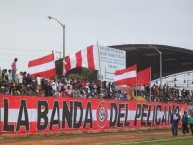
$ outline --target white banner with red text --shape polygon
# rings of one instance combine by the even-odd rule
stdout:
[[[187,108],[187,104],[166,103],[154,102],[121,101],[115,100],[92,99],[88,99],[65,97],[49,97],[23,96],[18,96],[0,95],[0,134],[13,134],[32,133],[51,132],[80,131],[91,130],[124,129],[129,128],[152,127],[166,127],[170,125],[170,117],[174,109],[177,109],[181,115]]]

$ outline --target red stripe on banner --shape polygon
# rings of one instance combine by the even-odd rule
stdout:
[[[31,67],[39,65],[50,62],[54,60],[54,54],[50,54],[50,55],[45,56],[41,58],[30,61],[29,60],[28,67]]]
[[[80,51],[75,54],[76,56],[76,61],[77,59],[76,63],[76,67],[82,67],[82,58],[81,51]]]
[[[52,69],[51,69],[47,71],[40,72],[38,73],[30,74],[30,76],[35,76],[47,78],[52,77],[56,75],[56,69],[54,68]]]
[[[65,64],[66,62],[65,69],[67,73],[71,68],[70,57],[68,56],[66,57],[65,58]]]
[[[115,85],[121,85],[125,84],[123,85],[133,86],[133,84],[136,84],[136,78],[126,78],[128,79],[123,79],[119,81],[115,81],[115,83],[114,81]]]
[[[94,58],[93,49],[93,45],[92,45],[88,47],[87,48],[87,52],[88,64],[88,68],[91,69],[95,69]]]

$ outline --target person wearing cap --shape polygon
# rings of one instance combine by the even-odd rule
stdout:
[[[181,118],[182,123],[182,127],[183,135],[188,135],[189,131],[188,126],[188,115],[186,111],[185,110],[183,115],[182,116],[182,120]]]
[[[175,109],[171,116],[171,119],[172,131],[173,136],[177,136],[178,134],[178,125],[180,118],[180,116],[178,112],[177,113],[177,109]]]

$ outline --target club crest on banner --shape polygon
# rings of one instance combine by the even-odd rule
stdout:
[[[99,127],[103,128],[105,125],[107,121],[108,115],[107,106],[106,108],[106,103],[105,102],[101,102],[98,107],[97,110],[97,115],[96,113],[97,118],[97,122],[99,126]]]

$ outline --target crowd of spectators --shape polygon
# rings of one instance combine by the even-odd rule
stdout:
[[[154,84],[151,88],[151,92],[149,85],[143,86],[141,86],[138,90],[138,95],[143,96],[146,100],[150,101],[154,101],[154,102],[158,101],[163,102],[171,102],[184,103],[188,103],[193,101],[193,90],[188,90],[184,88],[170,87],[165,84],[161,89],[158,85]],[[151,100],[150,97],[150,91],[151,93]]]
[[[128,96],[129,94],[118,89],[120,88],[116,86],[115,87],[114,83],[106,83],[104,80],[103,82],[99,81],[87,81],[83,79],[68,79],[64,77],[56,80],[55,78],[49,79],[41,79],[39,85],[38,83],[38,79],[35,77],[31,76],[25,72],[20,72],[13,81],[12,77],[11,70],[4,69],[1,73],[0,82],[0,93],[4,94],[17,95],[27,95],[42,96],[46,97],[51,96],[60,96],[58,97],[65,96],[79,98],[94,98],[113,99],[124,100],[128,100]]]
[[[163,88],[159,88],[155,83],[151,88],[151,92],[149,85],[141,86],[137,88],[133,88],[133,92],[124,92],[117,86],[113,83],[108,83],[105,81],[88,81],[84,79],[69,79],[64,77],[56,79],[55,78],[49,79],[41,79],[38,84],[38,79],[29,75],[25,72],[21,72],[15,76],[13,80],[12,70],[3,69],[5,70],[0,71],[0,93],[4,94],[15,95],[21,95],[38,96],[47,97],[52,96],[59,97],[68,96],[66,97],[85,98],[111,99],[124,100],[136,100],[135,96],[143,96],[147,101],[151,101],[156,102],[156,101],[165,102],[170,102],[185,103],[192,102],[193,96],[193,90],[188,90],[182,89],[182,90],[166,86],[165,84]],[[150,91],[151,93],[151,99],[150,96]]]

